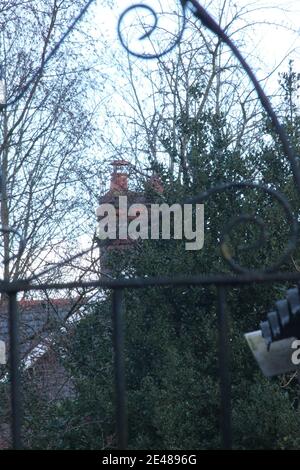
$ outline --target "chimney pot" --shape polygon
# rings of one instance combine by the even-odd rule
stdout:
[[[128,175],[126,167],[130,164],[128,162],[124,160],[117,160],[110,163],[113,167],[113,172],[111,178],[110,190],[113,191],[120,192],[124,192],[128,190]]]

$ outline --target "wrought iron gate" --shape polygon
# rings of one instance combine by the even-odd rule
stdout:
[[[232,287],[260,283],[272,283],[281,281],[300,282],[300,273],[290,272],[280,272],[280,267],[296,247],[298,234],[298,221],[286,198],[276,190],[250,181],[236,183],[228,183],[211,189],[185,202],[203,202],[215,193],[229,189],[257,188],[274,197],[282,205],[291,228],[286,248],[279,261],[274,265],[263,270],[250,271],[238,264],[226,251],[226,230],[221,238],[221,249],[234,274],[224,274],[188,276],[103,280],[88,282],[52,283],[35,285],[30,279],[26,281],[0,282],[0,291],[7,294],[9,298],[10,342],[10,370],[11,388],[13,449],[22,449],[21,436],[21,397],[19,341],[19,321],[17,303],[17,294],[21,292],[69,289],[76,288],[106,288],[113,292],[112,310],[116,399],[116,421],[118,449],[126,449],[127,443],[126,391],[124,356],[124,319],[123,292],[127,289],[144,289],[155,286],[171,286],[175,288],[182,286],[214,286],[218,295],[217,307],[218,319],[220,386],[221,394],[221,432],[224,449],[232,448],[231,415],[230,353],[226,304],[226,294]],[[281,142],[283,150],[291,165],[295,185],[300,194],[300,174],[297,161],[284,129],[281,125],[268,99],[251,69],[230,39],[204,8],[195,0],[181,0],[183,20],[188,9],[207,28],[219,37],[231,50],[240,63],[251,80],[263,107],[269,116]],[[121,34],[122,21],[129,11],[136,8],[147,8],[156,19],[156,14],[151,8],[144,5],[133,5],[124,12],[119,21],[119,32],[121,41],[128,52],[140,56],[129,49]],[[93,1],[90,0],[84,9],[47,59],[47,63]],[[184,27],[184,20],[182,30],[171,47],[160,55],[167,53],[180,41]],[[250,218],[246,215],[240,215],[233,223]],[[7,106],[17,101],[12,100]],[[154,55],[143,58],[158,57]],[[231,229],[232,224],[226,228]]]

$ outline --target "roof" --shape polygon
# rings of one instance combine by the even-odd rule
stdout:
[[[63,325],[67,319],[72,313],[78,304],[78,299],[50,299],[49,300],[29,299],[21,299],[18,303],[20,318],[20,351],[22,359],[28,354],[52,332]],[[9,348],[9,333],[8,302],[0,302],[0,339],[6,343]]]
[[[99,203],[101,204],[106,203],[110,203],[116,206],[117,208],[119,200],[119,196],[126,196],[128,204],[137,203],[143,203],[147,202],[146,199],[145,194],[142,192],[133,191],[129,190],[119,192],[113,189],[108,190],[104,195],[99,197]]]
[[[22,299],[18,302],[19,308],[26,309],[34,307],[39,307],[43,306],[47,304],[50,304],[55,307],[63,307],[73,305],[75,301],[76,303],[76,299],[62,299],[64,298],[52,299],[50,298],[49,300],[33,299]],[[1,305],[0,307],[0,312],[1,310]]]

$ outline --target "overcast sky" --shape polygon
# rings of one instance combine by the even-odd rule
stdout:
[[[239,8],[244,8],[246,12],[244,17],[249,22],[257,23],[252,27],[247,29],[247,39],[243,53],[248,56],[248,62],[256,68],[259,78],[263,78],[273,69],[282,63],[285,70],[287,63],[284,59],[289,53],[295,61],[295,68],[300,71],[300,0],[292,0],[288,1],[276,0],[235,0],[234,4]],[[157,9],[157,5],[174,4],[174,9],[179,11],[180,9],[178,0],[152,0],[135,2],[131,0],[115,0],[115,9],[103,8],[98,1],[95,10],[95,24],[97,24],[97,29],[105,32],[109,47],[117,51],[121,49],[117,36],[116,31],[117,22],[120,15],[127,7],[136,3],[143,3]],[[221,0],[203,1],[202,5],[206,6],[211,14],[215,14],[214,8],[219,4]],[[271,87],[275,84],[270,80],[267,85]],[[259,63],[255,59],[259,58]]]

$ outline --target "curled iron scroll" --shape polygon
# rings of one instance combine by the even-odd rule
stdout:
[[[253,84],[262,105],[270,118],[274,128],[281,142],[283,150],[290,163],[294,180],[298,192],[300,195],[300,174],[298,164],[295,155],[284,128],[280,123],[276,114],[268,98],[250,67],[235,45],[224,31],[207,11],[199,4],[197,0],[180,0],[183,14],[183,27],[179,32],[176,38],[170,46],[156,54],[138,54],[131,49],[122,36],[121,26],[126,15],[135,9],[143,8],[148,10],[153,16],[155,20],[151,30],[139,38],[140,41],[150,37],[158,25],[158,17],[151,7],[141,4],[133,5],[122,14],[119,20],[118,31],[120,39],[122,44],[129,53],[135,56],[147,59],[152,58],[157,58],[171,51],[181,40],[186,22],[186,12],[188,8],[197,19],[201,21],[203,25],[220,38],[230,49],[241,65]],[[260,273],[276,271],[290,256],[290,254],[296,249],[299,226],[297,218],[293,212],[285,196],[280,193],[276,190],[254,182],[243,182],[239,183],[226,183],[210,189],[196,197],[183,202],[199,201],[203,201],[214,194],[231,189],[251,188],[255,188],[263,191],[276,199],[283,209],[285,214],[287,223],[290,225],[290,235],[283,252],[278,261],[271,266],[259,270]],[[241,215],[230,220],[221,235],[221,252],[223,256],[235,272],[241,273],[253,272],[253,270],[240,266],[231,254],[226,241],[231,230],[240,223],[251,222],[256,224],[261,229],[261,235],[255,245],[265,242],[266,233],[264,221],[258,217],[245,214]]]
[[[170,36],[173,38],[169,41],[169,44],[159,52],[152,42],[152,44],[154,51],[150,53],[136,51],[129,45],[128,40],[125,36],[122,28],[123,28],[126,18],[132,13],[148,13],[150,16],[153,22],[148,30],[144,27],[143,34],[138,39],[138,41],[142,42],[146,39],[152,40],[153,35],[159,28],[159,19],[161,15],[156,12],[152,7],[144,4],[135,4],[127,8],[121,15],[118,22],[118,28],[117,28],[120,41],[122,45],[127,51],[127,52],[136,57],[147,59],[159,58],[171,52],[180,42],[185,28],[186,21],[186,17],[184,5],[184,2],[180,1],[181,7],[180,16],[181,20],[178,31]]]
[[[287,223],[289,227],[289,237],[285,245],[285,248],[281,254],[280,258],[273,264],[260,270],[260,272],[272,272],[277,270],[288,258],[294,250],[297,243],[298,235],[298,222],[293,213],[287,198],[277,190],[261,184],[250,182],[234,182],[232,183],[225,183],[214,187],[198,195],[190,198],[185,202],[193,204],[199,202],[203,203],[211,197],[216,194],[231,190],[235,190],[254,189],[260,191],[273,198],[282,209]],[[234,258],[229,247],[228,242],[231,230],[241,223],[253,223],[260,228],[260,237],[255,243],[246,249],[254,250],[266,242],[267,236],[266,224],[259,216],[251,214],[241,214],[228,221],[220,236],[220,242],[221,252],[224,258],[235,272],[242,273],[249,273],[249,269],[240,265]]]

